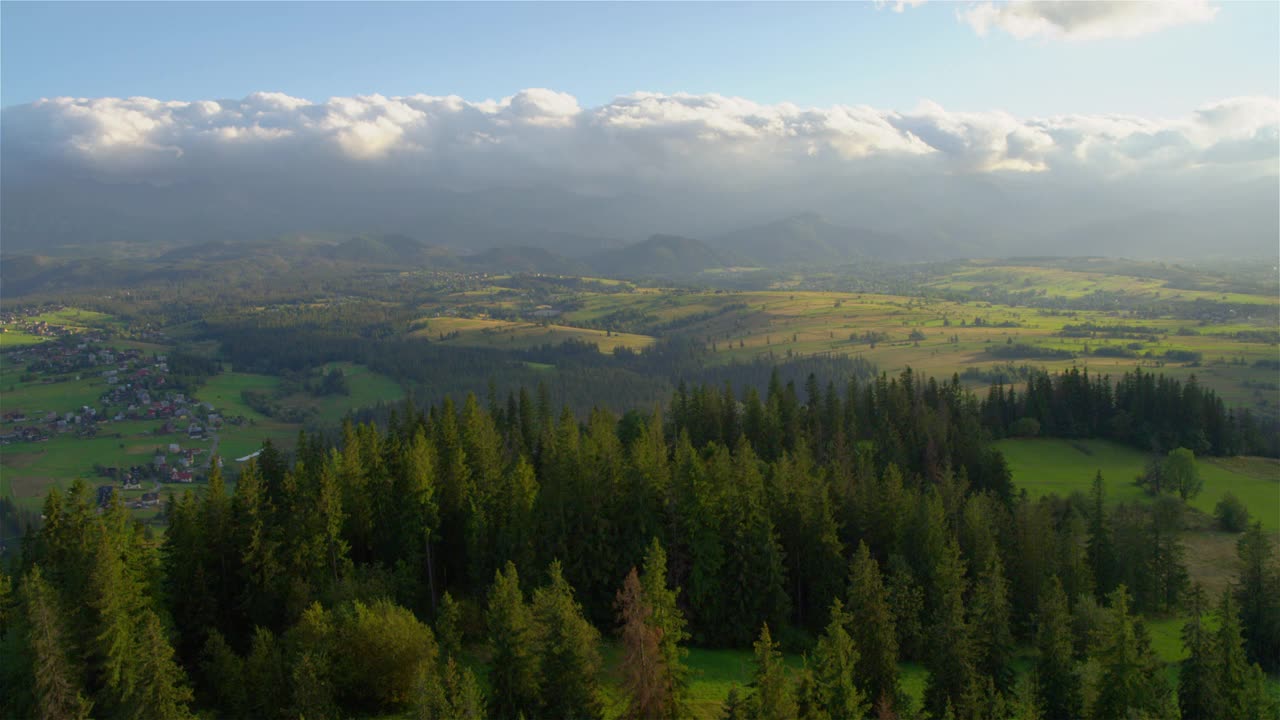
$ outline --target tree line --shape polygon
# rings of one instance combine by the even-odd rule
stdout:
[[[999,383],[991,387],[982,405],[982,421],[997,436],[1042,433],[1049,436],[1106,438],[1162,454],[1182,446],[1199,455],[1253,455],[1280,456],[1280,428],[1273,419],[1257,418],[1246,408],[1228,408],[1213,390],[1202,386],[1193,374],[1185,381],[1136,369],[1113,381],[1110,376],[1089,373],[1087,369],[1073,368],[1052,374],[1040,369],[1031,373],[1022,392]],[[1034,432],[1026,433],[1026,420],[1034,420]]]
[[[601,639],[616,636],[627,717],[685,718],[689,701],[685,646],[754,648],[754,680],[726,701],[726,718],[1044,718],[1214,717],[1213,708],[1239,708],[1238,718],[1275,717],[1257,662],[1274,670],[1280,657],[1280,576],[1270,540],[1256,524],[1240,538],[1240,578],[1209,618],[1203,597],[1189,584],[1180,534],[1184,505],[1174,496],[1146,505],[1109,506],[1100,475],[1090,494],[1032,500],[1015,490],[982,422],[982,404],[956,382],[939,383],[907,371],[896,377],[802,389],[776,375],[763,395],[707,385],[677,389],[668,411],[592,412],[584,422],[542,393],[517,392],[485,406],[473,395],[422,410],[406,404],[382,426],[346,424],[337,443],[302,435],[291,458],[270,445],[244,466],[231,493],[216,469],[203,491],[170,498],[163,540],[133,521],[117,500],[98,513],[83,483],[46,497],[43,526],[27,533],[18,563],[3,578],[5,711],[19,716],[174,718],[205,710],[222,717],[332,717],[411,710],[418,717],[601,717]],[[1190,655],[1175,691],[1140,614],[1185,607],[1196,613],[1184,639]],[[917,661],[929,672],[922,704],[903,691],[898,666]],[[780,664],[781,647],[807,652],[804,668],[795,674]],[[1034,647],[1034,669],[1019,678],[1014,660],[1021,647]]]

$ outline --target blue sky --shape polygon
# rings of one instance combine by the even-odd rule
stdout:
[[[1280,2],[1227,2],[1211,22],[1176,26],[1138,37],[1089,40],[1017,39],[996,30],[980,36],[956,17],[966,4],[929,3],[900,13],[870,4],[478,3],[4,3],[0,5],[1,101],[5,107],[53,96],[145,96],[163,99],[239,98],[264,89],[313,100],[361,94],[456,94],[471,100],[506,97],[524,88],[545,87],[575,95],[583,106],[596,106],[633,91],[722,93],[765,103],[792,102],[801,105],[863,104],[905,110],[928,98],[951,110],[1006,110],[1022,116],[1067,113],[1130,113],[1148,116],[1182,115],[1206,102],[1236,95],[1280,95]]]

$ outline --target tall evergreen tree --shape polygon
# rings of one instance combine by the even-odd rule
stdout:
[[[1277,713],[1276,704],[1265,690],[1260,668],[1251,664],[1247,658],[1240,620],[1231,592],[1226,590],[1217,609],[1220,623],[1213,646],[1215,656],[1210,666],[1216,688],[1216,710],[1219,717],[1239,718],[1243,720],[1274,720]]]
[[[856,668],[859,654],[853,639],[845,629],[851,620],[838,597],[833,602],[829,612],[830,620],[825,632],[818,640],[812,656],[806,664],[798,689],[799,716],[805,720],[858,720],[866,716],[870,706],[856,684]]]
[[[1094,720],[1120,720],[1143,713],[1159,716],[1165,710],[1168,700],[1163,673],[1163,666],[1155,656],[1142,621],[1129,614],[1130,600],[1126,586],[1122,585],[1109,596],[1110,604],[1106,623],[1099,636],[1094,656],[1099,664],[1100,674],[1092,714]]]
[[[660,647],[661,629],[652,623],[653,610],[644,594],[637,572],[632,568],[618,594],[616,603],[619,617],[623,656],[621,663],[622,689],[628,700],[623,716],[629,719],[664,718],[673,717],[674,694],[670,685]]]
[[[1235,588],[1236,602],[1239,609],[1248,658],[1260,664],[1264,670],[1274,672],[1280,668],[1280,572],[1272,541],[1263,530],[1260,522],[1256,522],[1236,541],[1240,570]]]
[[[662,669],[666,675],[665,686],[670,688],[671,698],[669,705],[672,717],[683,716],[688,692],[689,672],[684,660],[687,654],[684,644],[689,638],[684,617],[678,603],[680,588],[672,588],[668,586],[667,556],[662,546],[654,537],[645,555],[642,570],[639,578],[644,596],[651,610],[649,623],[658,630],[659,650],[662,656]]]
[[[128,708],[126,714],[131,720],[180,720],[191,717],[188,706],[193,697],[183,672],[175,661],[173,651],[159,618],[153,610],[143,610],[143,616],[139,625],[134,658],[137,665],[134,682],[125,700]]]
[[[970,625],[973,630],[976,668],[980,674],[990,678],[998,692],[1003,695],[1009,695],[1014,688],[1015,675],[1012,663],[1016,648],[1010,621],[1010,611],[1007,584],[999,554],[991,555],[988,563],[979,576],[971,603]]]
[[[1045,720],[1069,720],[1080,717],[1082,702],[1080,680],[1073,654],[1072,636],[1066,596],[1058,579],[1053,577],[1048,588],[1042,595],[1037,617],[1037,633],[1036,640],[1037,656],[1035,668],[1037,704]]]
[[[524,599],[515,565],[508,562],[505,568],[497,572],[489,592],[486,616],[489,642],[493,652],[489,677],[491,691],[489,709],[495,719],[512,720],[535,713],[539,706],[540,688],[539,656],[537,652],[537,634],[532,613]]]
[[[795,701],[794,690],[776,643],[772,639],[767,623],[762,626],[759,638],[754,645],[754,668],[751,686],[753,692],[748,701],[748,711],[747,716],[753,720],[791,720],[797,717],[798,711]]]
[[[532,612],[537,631],[540,678],[545,690],[541,697],[540,716],[570,720],[601,718],[604,712],[598,697],[598,677],[601,667],[598,631],[584,618],[581,606],[574,599],[573,590],[565,579],[559,561],[550,565],[548,585],[535,590],[532,601]]]
[[[1096,597],[1100,600],[1110,594],[1115,585],[1114,560],[1114,552],[1108,514],[1105,505],[1105,485],[1100,469],[1096,474],[1091,487],[1088,526],[1087,557],[1094,577]]]
[[[1203,623],[1204,607],[1203,589],[1197,584],[1190,596],[1190,616],[1181,632],[1182,644],[1187,656],[1180,665],[1178,679],[1178,698],[1181,720],[1211,720],[1217,717],[1221,707],[1213,637]]]
[[[66,628],[59,609],[59,602],[53,589],[44,578],[39,567],[34,567],[24,578],[20,588],[20,597],[24,615],[27,647],[31,657],[35,702],[34,715],[42,720],[78,720],[89,716],[92,706],[83,693],[80,672],[70,656]]]
[[[972,629],[966,618],[964,597],[966,592],[965,566],[958,545],[950,540],[935,571],[934,600],[934,621],[929,653],[924,664],[929,673],[925,689],[924,701],[926,709],[937,716],[943,715],[950,709],[959,717],[967,717],[976,709],[977,697],[976,654]]]
[[[879,705],[887,702],[891,708],[896,703],[898,695],[898,647],[893,614],[887,590],[883,583],[879,567],[865,543],[859,543],[850,567],[847,611],[848,623],[847,628],[859,653],[856,665],[859,688],[865,696]]]

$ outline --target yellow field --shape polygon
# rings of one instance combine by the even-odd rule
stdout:
[[[546,325],[529,322],[497,320],[482,318],[437,317],[419,321],[410,336],[448,345],[505,349],[523,349],[574,340],[596,344],[602,353],[612,353],[615,348],[622,347],[638,350],[653,343],[654,337],[625,333],[610,333],[606,331],[550,324]]]

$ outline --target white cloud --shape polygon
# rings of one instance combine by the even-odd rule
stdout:
[[[718,95],[633,93],[598,107],[583,108],[571,94],[532,88],[500,100],[473,102],[454,96],[344,96],[317,103],[276,93],[256,93],[240,100],[169,102],[146,98],[55,98],[3,109],[4,159],[27,159],[6,167],[5,184],[22,182],[23,168],[54,168],[80,175],[160,182],[226,176],[350,180],[382,177],[400,183],[465,188],[526,183],[603,191],[615,186],[649,186],[657,189],[761,187],[786,180],[871,173],[895,166],[940,173],[1063,172],[1109,177],[1151,169],[1189,169],[1205,165],[1250,164],[1274,174],[1280,125],[1280,98],[1233,98],[1210,104],[1178,119],[1092,114],[1023,119],[1005,112],[953,112],[929,101],[906,113],[855,105],[800,107],[789,103],[767,104]]]
[[[927,0],[896,0],[892,2],[889,0],[875,0],[875,5],[877,9],[882,9],[886,7],[890,7],[894,13],[903,13],[909,7],[914,8],[924,4]]]
[[[994,28],[1020,39],[1037,38],[1080,40],[1134,37],[1160,31],[1173,26],[1210,22],[1219,10],[1204,0],[1012,0],[1004,3],[983,2],[956,12],[958,17],[982,37]]]

